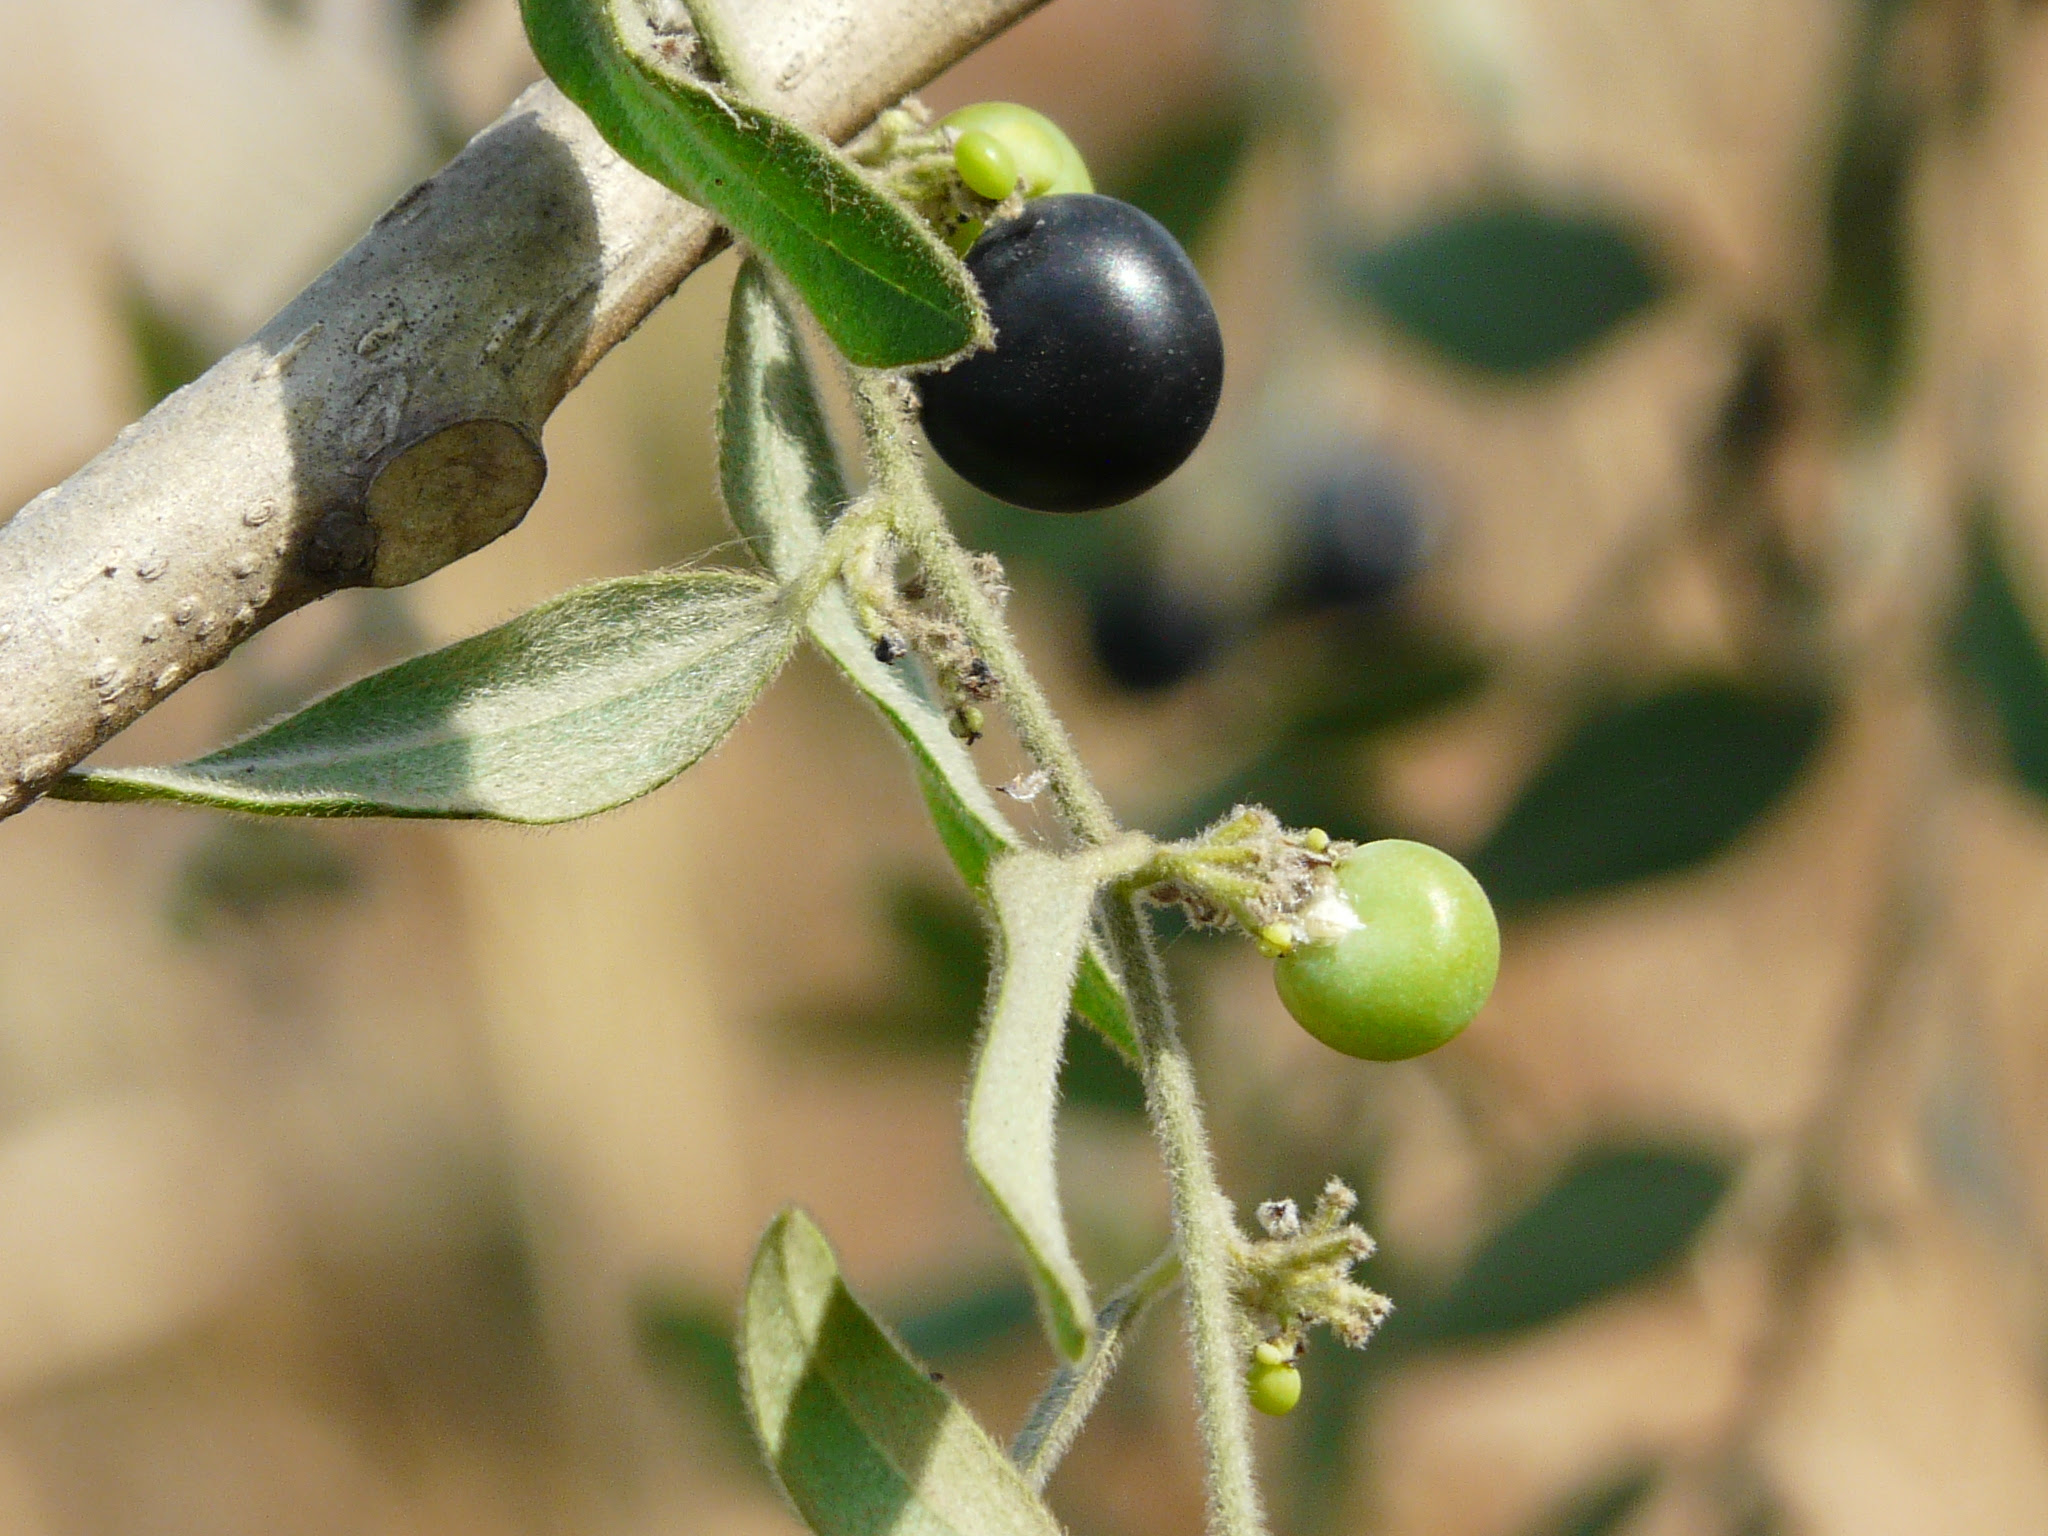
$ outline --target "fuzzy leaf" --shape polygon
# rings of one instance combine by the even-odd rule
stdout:
[[[1054,1140],[1060,1065],[1071,992],[1100,885],[1144,855],[1120,844],[1067,858],[1029,849],[1005,856],[992,869],[989,882],[1000,947],[988,1018],[969,1089],[966,1138],[969,1162],[991,1203],[1023,1248],[1050,1336],[1059,1353],[1079,1360],[1089,1341],[1092,1311],[1085,1281],[1070,1251],[1059,1197]]]
[[[734,284],[719,414],[721,488],[731,520],[778,579],[794,580],[807,569],[847,494],[795,323],[778,299],[766,270],[749,258]],[[878,662],[843,590],[835,584],[813,608],[808,625],[813,642],[881,712],[908,748],[940,839],[971,889],[982,894],[993,861],[1022,842],[987,790],[971,755],[950,732],[944,715],[916,684],[914,671]],[[1125,997],[1092,943],[1076,978],[1073,1005],[1126,1059],[1136,1060],[1137,1048]]]
[[[751,1270],[740,1325],[740,1357],[745,1405],[768,1462],[800,1516],[820,1536],[1061,1536],[1058,1525],[996,1444],[928,1373],[895,1344],[846,1288],[827,1240],[805,1213],[791,1208],[778,1216],[763,1237]]]
[[[711,85],[658,71],[628,48],[611,0],[522,0],[522,13],[532,50],[554,82],[583,110],[622,157],[675,192],[705,208],[788,277],[841,351],[861,367],[898,367],[944,359],[989,339],[986,311],[962,264],[910,211],[891,200],[825,144],[795,125]]]
[[[683,571],[629,577],[576,589],[491,630],[365,678],[219,752],[173,767],[92,770],[60,780],[52,795],[77,800],[166,800],[275,815],[483,818],[528,823],[559,823],[617,807],[664,784],[713,748],[745,713],[787,659],[797,632],[775,586],[745,572]]]

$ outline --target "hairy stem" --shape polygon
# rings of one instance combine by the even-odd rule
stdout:
[[[1234,1219],[1217,1181],[1192,1066],[1174,1018],[1157,949],[1135,893],[1119,892],[1107,902],[1109,944],[1128,991],[1142,1059],[1148,1113],[1168,1170],[1177,1245],[1184,1267],[1190,1343],[1207,1465],[1210,1527],[1221,1536],[1259,1536],[1265,1527],[1252,1462],[1250,1428],[1235,1310],[1228,1283],[1229,1246],[1234,1232]]]
[[[1191,1062],[1179,1035],[1158,953],[1132,883],[1124,882],[1104,899],[1109,946],[1128,993],[1138,1040],[1150,1119],[1168,1171],[1176,1242],[1186,1288],[1189,1329],[1207,1468],[1210,1528],[1218,1536],[1263,1536],[1264,1522],[1255,1481],[1242,1359],[1228,1269],[1235,1222],[1215,1175]],[[1047,774],[1050,793],[1066,827],[1083,843],[1099,846],[1118,835],[1118,824],[1028,667],[1005,622],[926,486],[914,439],[914,395],[900,376],[856,370],[852,381],[870,460],[871,495],[890,508],[892,530],[916,557],[928,590],[945,604],[1002,685],[1004,706],[1025,750]]]
[[[1036,682],[997,607],[976,576],[967,553],[956,539],[926,485],[913,441],[908,386],[896,376],[864,372],[856,376],[856,397],[872,458],[874,493],[891,507],[894,531],[915,557],[930,591],[947,607],[1002,685],[1004,706],[1026,752],[1047,772],[1049,791],[1065,825],[1083,843],[1102,844],[1118,833],[1116,818],[1086,772],[1071,739]]]
[[[855,503],[836,519],[822,540],[808,567],[787,589],[787,600],[794,614],[806,615],[832,583],[847,573],[848,566],[865,544],[888,524],[887,508],[870,498]]]
[[[1171,1247],[1108,1298],[1096,1312],[1096,1338],[1084,1360],[1059,1369],[1036,1402],[1011,1447],[1011,1457],[1034,1490],[1043,1488],[1095,1406],[1119,1362],[1122,1353],[1151,1304],[1171,1290],[1182,1278],[1178,1249]]]

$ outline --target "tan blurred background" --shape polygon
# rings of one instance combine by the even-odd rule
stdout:
[[[1301,1414],[1260,1431],[1277,1524],[1290,1535],[2048,1532],[2048,671],[2027,628],[2048,572],[2048,10],[2015,0],[1056,0],[927,93],[934,106],[1018,98],[1066,124],[1106,185],[1153,205],[1188,237],[1223,310],[1231,373],[1218,430],[1185,473],[1142,507],[1071,526],[960,501],[964,524],[1010,559],[1024,636],[1119,806],[1163,830],[1252,791],[1339,834],[1396,831],[1444,843],[1501,881],[1508,950],[1497,1001],[1440,1057],[1382,1068],[1333,1057],[1291,1025],[1248,947],[1173,941],[1230,1193],[1243,1205],[1352,1177],[1386,1251],[1365,1270],[1409,1318],[1358,1363],[1318,1346]],[[820,667],[801,662],[715,758],[642,803],[578,828],[249,824],[168,809],[41,805],[0,830],[0,1532],[25,1536],[792,1532],[737,1430],[723,1336],[755,1234],[790,1199],[818,1214],[858,1287],[1004,1436],[1049,1367],[1013,1266],[962,1172],[957,1125],[980,947],[891,739]],[[70,473],[166,387],[248,332],[535,75],[510,0],[0,1],[0,510]],[[514,535],[402,594],[345,594],[282,623],[114,743],[108,761],[182,758],[328,685],[498,620],[577,581],[695,556],[727,538],[713,494],[710,431],[729,258],[697,276],[570,399],[548,429],[549,488]],[[1484,207],[1597,226],[1585,305],[1612,319],[1533,366],[1446,333],[1404,239]],[[1051,1492],[1079,1536],[1189,1536],[1202,1511],[1176,1328],[1156,1323]],[[1121,1069],[1077,1043],[1062,1162],[1084,1257],[1107,1283],[1164,1238],[1163,1190]],[[1315,574],[1347,528],[1367,541],[1344,591]],[[992,785],[1017,771],[1001,741],[983,748]]]

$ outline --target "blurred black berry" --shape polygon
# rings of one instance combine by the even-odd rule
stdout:
[[[1222,639],[1220,623],[1200,601],[1176,592],[1152,577],[1129,572],[1094,591],[1090,605],[1091,638],[1097,659],[1110,678],[1123,688],[1140,693],[1167,688],[1203,669],[1214,657]]]
[[[1393,598],[1425,567],[1428,551],[1428,532],[1421,494],[1410,474],[1385,454],[1362,452],[1328,463],[1307,480],[1297,502],[1299,561],[1293,586],[1299,600],[1311,606],[1372,606]]]

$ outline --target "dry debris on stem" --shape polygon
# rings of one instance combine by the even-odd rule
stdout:
[[[1340,900],[1333,870],[1355,844],[1329,838],[1321,829],[1291,830],[1263,806],[1239,805],[1200,835],[1161,850],[1160,863],[1170,876],[1148,892],[1153,901],[1178,907],[1194,927],[1214,929],[1240,925],[1271,953],[1282,953],[1302,943],[1331,936],[1327,903]]]

